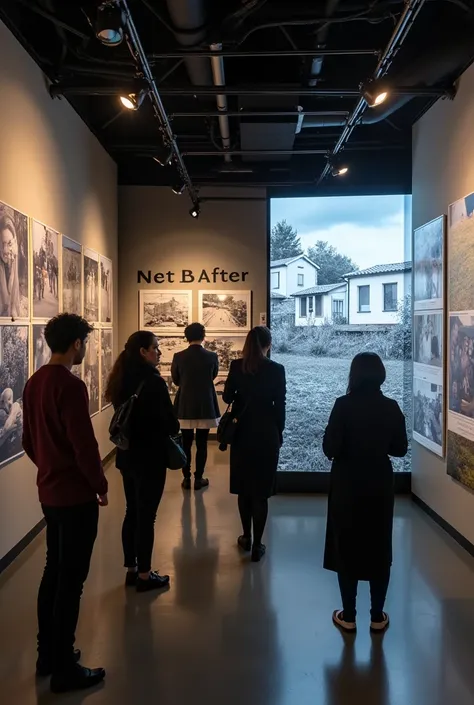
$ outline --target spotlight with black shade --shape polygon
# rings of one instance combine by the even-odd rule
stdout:
[[[95,28],[96,35],[100,42],[105,46],[114,47],[120,45],[124,38],[125,15],[118,5],[114,4],[107,4],[98,8],[96,19]]]
[[[331,171],[332,176],[337,177],[346,175],[349,171],[349,167],[345,161],[338,155],[330,156],[329,155],[328,160]]]
[[[378,79],[376,80],[369,81],[362,85],[361,92],[369,107],[374,108],[385,102],[390,92],[388,83]]]
[[[190,210],[189,213],[191,217],[196,219],[199,217],[200,213],[200,208],[199,203],[195,203],[197,204],[193,204],[193,206]]]
[[[131,111],[137,111],[141,106],[148,92],[146,89],[142,89],[139,93],[135,93],[125,94],[120,96],[120,101],[123,107]]]

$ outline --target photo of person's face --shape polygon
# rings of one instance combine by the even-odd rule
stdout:
[[[9,228],[5,228],[1,233],[0,248],[0,256],[2,260],[6,265],[11,266],[15,260],[18,254],[18,249],[16,239],[13,234]]]

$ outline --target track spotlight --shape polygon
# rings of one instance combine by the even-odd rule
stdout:
[[[378,106],[385,102],[389,94],[389,88],[387,84],[378,80],[374,80],[366,83],[362,86],[362,95],[371,109]]]
[[[332,175],[335,177],[344,175],[348,173],[349,169],[347,166],[342,166],[340,167],[333,167],[332,170]]]
[[[168,166],[172,163],[173,151],[171,148],[163,146],[163,148],[159,149],[153,158],[159,165],[163,167]]]
[[[191,209],[190,209],[189,213],[191,217],[196,219],[199,217],[200,213],[200,207],[198,202],[196,205],[195,203]]]
[[[139,93],[132,93],[120,96],[120,101],[123,107],[129,110],[134,111],[138,110],[142,104],[148,92],[146,89],[142,89]]]
[[[108,4],[98,8],[97,14],[95,28],[97,38],[106,46],[113,47],[118,46],[123,40],[124,36],[125,16],[121,9],[116,4]]]
[[[331,169],[332,176],[336,177],[345,175],[349,172],[349,168],[347,164],[342,160],[340,156],[336,155],[328,157],[329,165]]]

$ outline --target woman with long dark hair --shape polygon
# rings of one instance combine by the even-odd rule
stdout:
[[[157,366],[161,355],[156,335],[149,331],[137,331],[131,335],[115,363],[107,383],[106,398],[116,408],[125,402],[134,394],[138,394],[132,413],[129,437],[129,449],[125,451],[117,449],[116,465],[122,474],[126,503],[126,511],[122,531],[122,538],[124,554],[124,564],[127,569],[126,586],[136,586],[138,593],[169,586],[169,576],[161,576],[150,568],[154,542],[154,525],[157,511],[164,489],[166,478],[166,445],[169,436],[179,433],[179,424],[174,413],[167,386],[157,370]]]
[[[358,581],[369,581],[371,596],[371,629],[376,632],[383,631],[389,625],[389,618],[384,609],[392,562],[392,534],[394,503],[393,470],[390,457],[405,457],[408,446],[405,419],[396,401],[385,397],[380,389],[386,378],[386,370],[380,357],[373,353],[362,353],[355,357],[351,366],[347,394],[337,400],[332,411],[323,441],[324,454],[332,461],[324,568],[337,572],[343,607],[333,613],[333,622],[346,631],[356,631],[356,601]]]
[[[238,539],[238,546],[245,551],[251,551],[252,561],[257,562],[262,558],[266,550],[262,540],[268,513],[268,498],[274,494],[280,449],[282,445],[285,422],[286,387],[284,367],[268,359],[272,341],[269,329],[258,325],[248,333],[241,360],[232,361],[223,396],[224,402],[233,405],[233,413],[238,422],[230,453],[230,492],[238,495],[238,505],[244,533]]]

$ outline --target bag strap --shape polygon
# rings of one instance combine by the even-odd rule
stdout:
[[[145,385],[145,380],[142,380],[139,385],[134,395],[136,399],[137,398],[138,398],[143,389]]]

